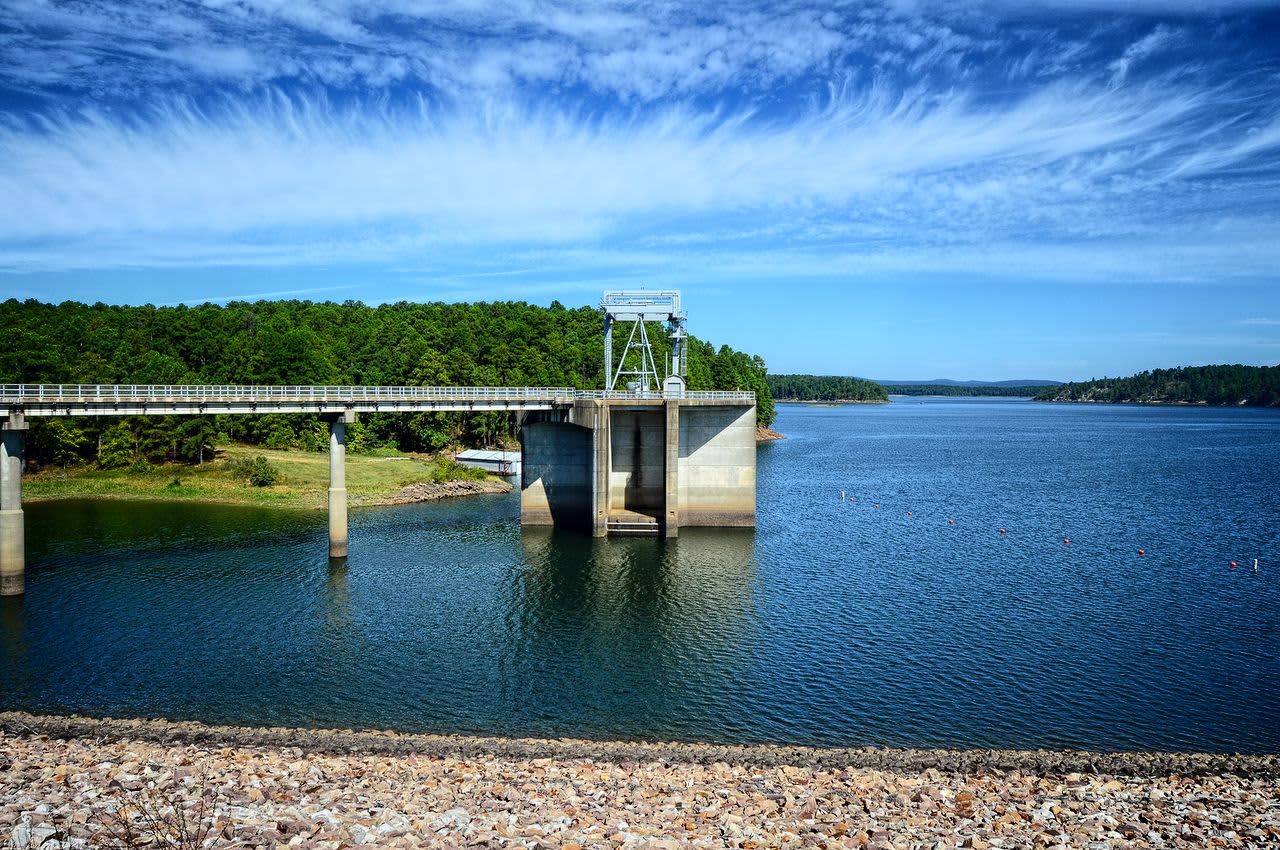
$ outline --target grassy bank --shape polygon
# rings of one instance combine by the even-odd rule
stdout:
[[[229,446],[220,448],[213,459],[201,465],[171,464],[159,465],[148,471],[104,470],[89,466],[44,470],[24,478],[24,501],[83,498],[190,500],[237,504],[266,505],[303,509],[322,509],[326,504],[328,481],[328,453],[268,450],[250,446]],[[454,464],[416,455],[389,453],[384,456],[347,455],[346,474],[349,503],[354,506],[379,504],[404,487],[418,483],[471,477],[472,471],[463,471]],[[244,464],[262,456],[278,473],[276,482],[269,486],[252,486],[244,470]]]

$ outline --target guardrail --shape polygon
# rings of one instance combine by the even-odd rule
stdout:
[[[114,385],[64,384],[42,385],[0,384],[0,404],[18,405],[26,403],[183,402],[294,402],[305,401],[328,402],[351,402],[414,400],[526,400],[555,401],[567,399],[602,399],[617,400],[677,398],[697,400],[718,400],[755,403],[755,393],[738,391],[685,391],[668,395],[658,392],[615,392],[580,390],[568,387],[550,388],[511,387],[317,386],[192,385]]]

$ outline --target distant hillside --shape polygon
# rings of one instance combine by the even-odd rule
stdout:
[[[1074,382],[1041,390],[1034,398],[1043,401],[1090,402],[1125,402],[1263,406],[1269,407],[1280,406],[1280,366],[1256,367],[1236,364],[1187,367],[1146,371],[1126,378],[1105,378],[1082,382]]]
[[[1059,381],[1039,379],[1019,379],[999,381],[959,380],[939,378],[928,380],[889,380],[877,379],[875,382],[887,387],[892,386],[968,387],[1002,387],[1015,388],[1057,386],[1064,382]]]
[[[823,376],[796,374],[766,374],[766,382],[775,401],[888,401],[885,388],[871,381],[847,376]]]
[[[890,395],[921,396],[986,397],[994,396],[1031,398],[1048,386],[1056,386],[1043,383],[1037,384],[1019,384],[1015,382],[979,383],[949,383],[943,384],[921,383],[882,384]]]

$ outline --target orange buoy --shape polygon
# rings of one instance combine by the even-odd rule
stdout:
[[[1145,549],[1139,548],[1137,553],[1141,556],[1145,556]]]

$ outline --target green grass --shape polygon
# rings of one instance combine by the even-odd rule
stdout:
[[[90,466],[45,470],[23,479],[24,501],[83,498],[187,500],[314,509],[326,507],[328,480],[328,454],[298,451],[273,451],[250,446],[229,446],[219,449],[214,459],[201,465],[171,464],[159,465],[146,473],[130,473],[123,470],[102,470]],[[373,504],[409,484],[432,481],[440,465],[425,457],[383,451],[376,456],[347,454],[346,477],[349,505]],[[268,487],[255,487],[233,469],[237,462],[263,456],[281,473],[277,483]]]

